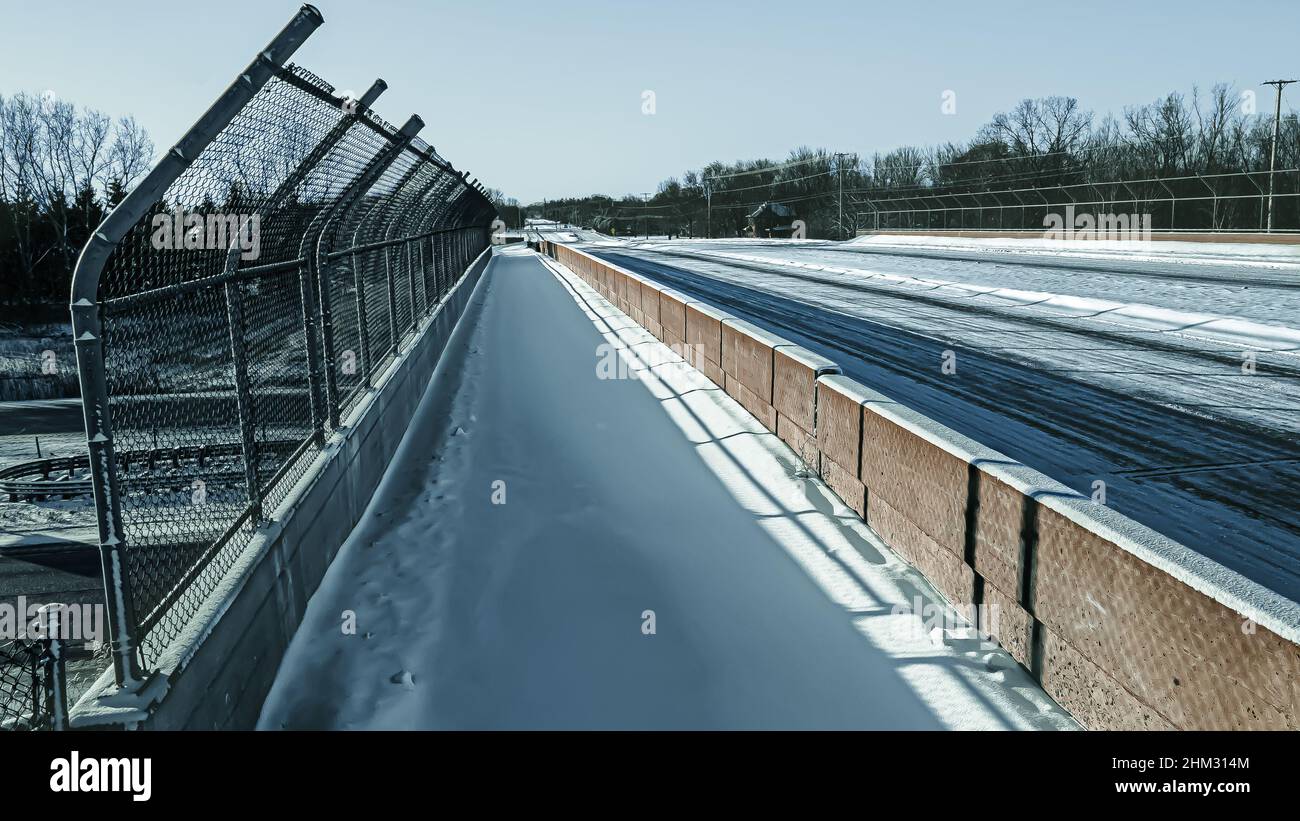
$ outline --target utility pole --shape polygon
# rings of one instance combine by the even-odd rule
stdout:
[[[711,238],[711,189],[708,176],[704,176],[703,181],[706,200],[706,238]]]
[[[837,152],[835,155],[837,161],[838,191],[838,218],[837,222],[842,239],[844,239],[843,208],[843,159],[846,155],[842,152]]]
[[[1280,111],[1283,88],[1287,85],[1297,81],[1292,79],[1290,80],[1281,80],[1265,81],[1263,85],[1271,85],[1276,87],[1275,121],[1270,156],[1270,171],[1266,230],[1272,233],[1274,218],[1274,194],[1277,145],[1280,137]]]

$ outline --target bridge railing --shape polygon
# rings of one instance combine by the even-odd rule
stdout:
[[[106,596],[109,650],[118,684],[129,684],[158,666],[246,550],[254,533],[286,499],[350,411],[485,247],[495,210],[483,189],[416,136],[423,123],[414,115],[398,129],[370,109],[386,86],[381,80],[356,99],[287,60],[324,19],[316,9],[305,5],[130,195],[107,217],[83,252],[75,272],[71,305]]]

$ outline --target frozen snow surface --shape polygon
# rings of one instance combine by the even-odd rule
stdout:
[[[261,728],[965,728],[1073,729],[1077,726],[1000,648],[974,634],[914,570],[895,556],[779,442],[724,394],[582,283],[520,248],[497,252],[372,503],[311,600],[262,712]]]
[[[894,235],[868,235],[855,238],[850,244],[874,248],[938,249],[948,251],[971,250],[989,253],[1047,255],[1083,258],[1106,258],[1125,257],[1154,260],[1170,260],[1186,264],[1211,264],[1234,261],[1254,262],[1269,261],[1300,269],[1300,237],[1293,237],[1297,243],[1246,243],[1185,241],[1173,239],[1084,241],[1042,238],[1000,238]]]

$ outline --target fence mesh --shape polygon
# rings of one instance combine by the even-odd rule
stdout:
[[[47,650],[43,642],[13,639],[0,642],[0,730],[33,730],[49,728],[50,714],[48,703],[48,689],[46,655]]]
[[[124,568],[122,588],[132,607],[109,609],[131,637],[141,669],[154,669],[246,550],[253,532],[283,503],[348,412],[486,246],[495,209],[482,191],[413,134],[419,118],[398,130],[308,70],[277,65],[261,86],[204,135],[201,149],[140,209],[136,198],[133,224],[115,234],[95,287],[106,404],[112,432],[107,463],[116,476],[118,509],[106,493],[95,493],[101,529],[123,535],[114,552]],[[18,726],[21,704],[39,705],[40,675],[27,647],[0,647],[0,721]],[[81,378],[93,384],[96,364],[88,356]]]

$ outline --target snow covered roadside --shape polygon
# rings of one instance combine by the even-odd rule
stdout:
[[[1216,243],[1170,240],[1130,240],[1076,241],[1041,237],[1011,238],[987,238],[889,234],[860,236],[849,241],[849,245],[884,249],[897,248],[920,250],[985,252],[989,254],[1024,254],[1086,259],[1119,259],[1150,262],[1155,261],[1210,265],[1275,263],[1276,267],[1300,272],[1300,243]]]
[[[1176,335],[1292,355],[1300,355],[1300,329],[1259,322],[1237,317],[1187,311],[1147,304],[948,280],[943,278],[910,276],[859,268],[800,261],[776,256],[693,249],[691,253],[701,257],[774,265],[860,277],[875,284],[924,291],[963,302],[977,296],[1001,307],[1020,307],[1052,312],[1057,316],[1086,318],[1142,330]],[[671,246],[660,246],[665,250],[672,250]]]
[[[931,624],[938,595],[815,480],[800,478],[795,456],[732,401],[575,277],[559,281],[534,254],[514,249],[498,252],[486,276],[482,297],[453,337],[403,445],[367,512],[330,569],[286,655],[258,725],[264,728],[761,728],[1070,728],[1076,726],[1003,651],[954,624]],[[625,365],[613,371],[633,378],[600,379],[598,366],[613,355]]]

